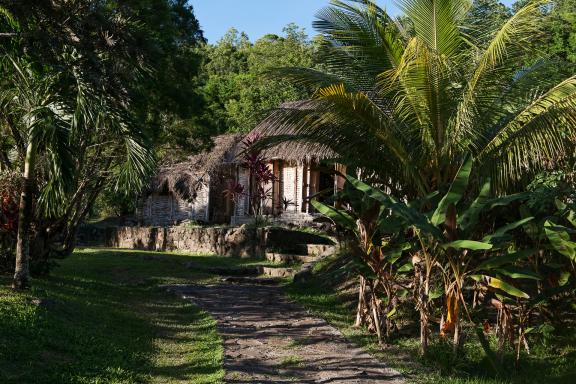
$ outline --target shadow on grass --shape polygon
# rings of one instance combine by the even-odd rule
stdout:
[[[55,269],[50,277],[33,281],[34,287],[30,292],[16,294],[8,289],[9,277],[0,278],[3,286],[0,290],[0,383],[143,383],[217,383],[222,382],[222,347],[214,321],[210,316],[193,305],[167,293],[156,287],[161,283],[174,283],[211,279],[208,274],[188,270],[185,265],[190,261],[207,266],[222,263],[239,264],[243,261],[225,260],[216,257],[100,250],[96,251],[87,250],[76,253]]]

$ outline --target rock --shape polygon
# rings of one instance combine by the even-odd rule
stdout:
[[[238,246],[244,244],[250,240],[250,238],[246,224],[245,224],[237,228],[234,228],[229,232],[225,234],[224,241],[232,246]]]
[[[218,275],[223,276],[223,275],[232,276],[258,276],[261,272],[261,268],[257,267],[245,267],[229,268],[225,268],[213,267],[215,268],[210,268],[206,270],[209,273]]]
[[[53,309],[58,306],[60,302],[56,300],[47,298],[35,298],[30,300],[31,304],[35,305],[42,308],[49,309]]]

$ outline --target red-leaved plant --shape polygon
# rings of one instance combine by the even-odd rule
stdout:
[[[242,141],[242,159],[241,166],[249,171],[250,188],[246,192],[245,187],[235,181],[230,182],[225,193],[227,195],[236,201],[242,196],[248,196],[250,207],[250,213],[255,215],[257,218],[263,215],[264,202],[271,197],[272,191],[271,185],[278,179],[268,165],[268,161],[264,156],[258,144],[262,136],[256,134],[252,134]]]
[[[18,207],[13,197],[6,193],[2,193],[0,196],[0,231],[5,232],[12,234],[15,234],[17,230],[18,216]]]

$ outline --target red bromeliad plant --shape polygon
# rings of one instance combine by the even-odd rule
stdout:
[[[8,270],[13,268],[14,256],[18,224],[18,205],[19,179],[15,174],[8,172],[0,172],[0,270]]]

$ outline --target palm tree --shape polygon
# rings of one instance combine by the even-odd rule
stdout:
[[[0,120],[21,159],[13,166],[19,166],[22,173],[22,189],[20,194],[16,251],[16,261],[13,289],[23,289],[29,286],[30,272],[29,268],[31,227],[33,222],[35,232],[39,232],[41,221],[53,222],[48,232],[60,231],[63,237],[70,235],[67,231],[69,224],[72,232],[87,212],[87,208],[78,209],[82,199],[89,200],[86,204],[91,204],[104,185],[109,184],[126,191],[133,191],[142,188],[155,163],[149,149],[144,146],[138,130],[132,127],[124,107],[111,98],[93,89],[84,81],[82,73],[76,73],[74,86],[70,86],[68,81],[60,81],[61,74],[39,73],[24,63],[7,57],[5,68],[11,69],[11,76],[6,76],[0,95]]]
[[[1,95],[2,107],[2,119],[23,153],[22,187],[20,196],[16,250],[16,264],[13,285],[14,289],[25,289],[29,284],[30,225],[34,215],[33,207],[34,201],[33,197],[36,186],[36,171],[38,157],[43,154],[50,163],[49,180],[44,193],[54,201],[61,199],[72,179],[73,165],[68,135],[70,123],[70,116],[62,99],[54,90],[55,76],[36,77],[31,71],[9,58],[13,72],[12,78],[8,80],[9,85],[5,87]]]
[[[532,174],[570,159],[576,138],[576,75],[560,81],[544,74],[549,67],[545,60],[527,59],[536,56],[543,8],[549,4],[547,0],[533,0],[512,16],[500,27],[487,31],[474,31],[465,22],[471,5],[469,0],[397,0],[406,17],[401,24],[370,0],[333,1],[331,6],[320,11],[314,26],[322,34],[323,70],[286,68],[275,71],[275,75],[315,89],[314,97],[309,100],[286,105],[273,112],[269,119],[270,132],[276,134],[279,140],[306,140],[322,143],[332,148],[342,157],[342,161],[372,171],[391,191],[410,197],[421,196],[450,183],[467,153],[471,152],[476,162],[475,170],[493,179],[495,190],[512,189]]]

